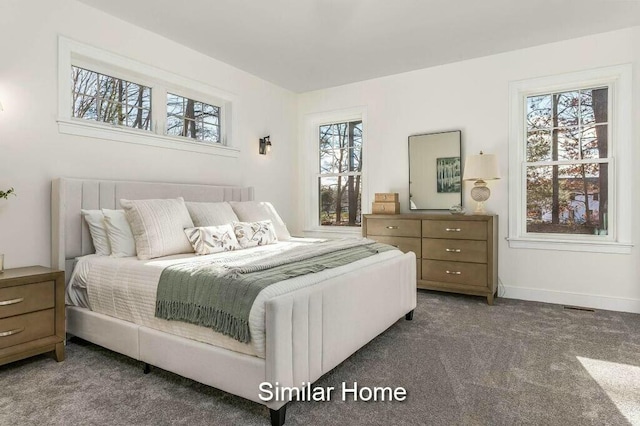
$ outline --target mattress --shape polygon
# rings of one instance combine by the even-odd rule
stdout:
[[[157,285],[163,269],[170,265],[187,261],[209,259],[221,262],[233,262],[240,257],[264,258],[276,252],[294,251],[298,247],[319,241],[314,239],[294,239],[274,244],[231,252],[227,252],[204,256],[196,256],[192,253],[164,257],[151,260],[140,260],[134,257],[124,258],[91,255],[79,257],[67,289],[67,304],[87,308],[99,313],[164,332],[184,337],[245,354],[265,358],[265,304],[267,300],[332,278],[377,263],[382,260],[401,255],[401,251],[395,250],[374,255],[347,265],[289,279],[269,286],[260,292],[251,309],[249,320],[251,339],[250,343],[242,343],[209,328],[179,321],[169,321],[155,317],[155,306]]]

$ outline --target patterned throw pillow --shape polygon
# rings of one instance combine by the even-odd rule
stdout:
[[[239,249],[241,248],[237,240],[232,226],[228,223],[227,225],[203,227],[188,228],[184,230],[197,255],[204,255]]]
[[[263,220],[265,221],[253,222],[233,222],[233,227],[237,240],[242,248],[246,248],[265,245],[277,242],[277,238],[273,224],[271,220]]]

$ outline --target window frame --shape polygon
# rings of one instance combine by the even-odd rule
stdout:
[[[234,143],[233,137],[236,121],[233,112],[235,95],[200,82],[109,52],[60,36],[58,42],[58,128],[60,133],[83,136],[92,138],[200,153],[235,158],[239,157],[240,150]],[[135,83],[151,87],[151,131],[125,127],[72,117],[72,91],[70,75],[72,65]],[[168,92],[220,107],[220,143],[205,142],[186,137],[166,135],[167,107],[167,92]]]
[[[153,106],[153,101],[152,88],[144,84],[133,82],[121,77],[107,74],[100,72],[91,70],[73,63],[70,67],[76,67],[88,72],[90,72],[107,77],[117,79],[124,82],[136,84],[149,89],[150,97],[151,102],[149,108],[150,129],[137,129],[146,132],[153,132],[152,126],[154,126],[152,106]],[[137,128],[125,125],[105,122],[98,119],[96,120],[92,120],[78,117],[74,117],[72,111],[71,118],[75,120],[82,120],[85,122],[105,125],[111,127],[117,127],[121,129],[135,129]],[[74,109],[73,100],[73,94],[76,93],[73,87],[71,87],[72,91],[72,99],[71,101],[72,109]],[[104,98],[96,93],[96,96],[92,96],[97,100],[101,98],[101,102],[104,102]],[[90,96],[92,95],[82,93],[85,96]],[[129,105],[125,103],[124,105]],[[98,112],[97,105],[96,107]]]
[[[362,235],[362,226],[346,226],[320,225],[320,205],[319,182],[320,173],[319,168],[320,160],[319,137],[319,128],[323,125],[356,121],[362,121],[362,149],[361,186],[361,215],[367,214],[369,202],[367,173],[368,155],[366,109],[362,107],[355,107],[342,110],[308,114],[305,120],[305,133],[303,137],[305,142],[304,157],[305,169],[304,207],[305,217],[303,230],[306,235],[325,234]]]
[[[196,122],[196,128],[199,121],[204,125],[204,120],[192,119],[189,118],[184,115],[170,114],[167,109],[168,109],[169,95],[183,98],[188,101],[192,101],[195,103],[200,103],[217,109],[218,111],[216,116],[218,120],[218,124],[213,126],[218,128],[218,140],[222,142],[222,136],[223,126],[221,121],[223,108],[217,105],[210,103],[208,103],[196,98],[192,98],[174,93],[168,91],[166,97],[165,114],[165,118],[167,121],[170,115],[177,118],[181,118],[183,122],[187,120]],[[220,142],[214,142],[196,138],[189,136],[181,136],[193,141],[198,141],[204,143],[222,143]],[[165,122],[164,132],[166,136],[174,137],[176,135],[168,135],[168,127]]]
[[[319,144],[318,149],[318,160],[316,176],[316,181],[320,192],[318,194],[318,207],[319,225],[321,228],[330,227],[338,227],[338,225],[323,225],[320,220],[321,214],[320,202],[321,188],[321,180],[324,178],[339,178],[360,177],[360,201],[362,204],[362,185],[362,164],[360,161],[360,171],[332,172],[323,173],[321,165],[322,151]],[[318,127],[318,144],[320,141],[320,129],[325,126],[332,126],[344,124],[348,126],[352,123],[360,122],[360,154],[362,159],[363,124],[361,120],[351,120],[349,121],[342,121],[320,124]],[[353,228],[357,228],[361,229],[362,225],[362,216],[359,224],[361,225],[343,225],[339,227]],[[348,156],[352,154],[350,149],[346,147]],[[362,205],[360,205],[361,216],[363,215],[362,209]],[[338,148],[341,150],[345,148]]]
[[[523,248],[615,253],[631,253],[631,208],[632,200],[631,179],[632,109],[631,88],[631,64],[610,67],[519,81],[510,83],[510,90],[509,199],[509,247],[514,248]],[[526,101],[529,96],[559,92],[593,87],[607,87],[609,100],[609,170],[608,232],[606,236],[601,235],[534,233],[527,232],[526,221],[526,168],[527,164],[526,153]]]

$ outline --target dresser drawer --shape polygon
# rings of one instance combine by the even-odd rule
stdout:
[[[55,331],[54,309],[44,310],[6,318],[0,320],[0,349],[54,335]]]
[[[422,279],[430,281],[453,283],[481,287],[487,287],[487,264],[459,262],[455,262],[432,260],[422,260]]]
[[[426,259],[467,262],[482,263],[487,263],[487,241],[446,239],[438,239],[422,238],[422,257]]]
[[[54,281],[47,281],[38,283],[7,287],[0,289],[0,318],[4,318],[25,313],[51,308],[54,306]]]
[[[421,238],[404,237],[384,236],[369,236],[369,238],[378,242],[391,245],[396,247],[405,253],[410,252],[410,251],[415,253],[417,258],[421,257]]]
[[[421,231],[421,225],[420,220],[385,219],[367,219],[367,236],[391,236],[414,237],[420,237]]]
[[[457,220],[453,221],[441,220],[423,220],[422,227],[422,236],[429,238],[465,239],[482,240],[487,240],[487,226],[485,222],[481,221],[471,221]]]

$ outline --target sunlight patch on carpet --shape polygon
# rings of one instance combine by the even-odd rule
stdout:
[[[612,401],[623,416],[633,425],[640,425],[640,367],[631,365],[580,357],[576,357],[590,375],[598,384]]]

